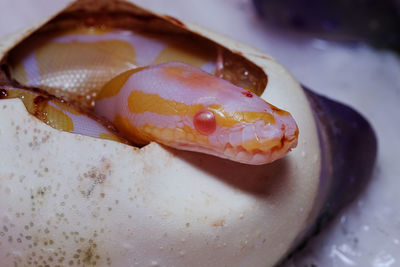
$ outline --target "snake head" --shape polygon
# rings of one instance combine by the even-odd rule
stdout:
[[[290,114],[268,103],[253,93],[194,67],[181,63],[172,62],[130,71],[122,74],[110,81],[102,90],[96,103],[96,112],[111,120],[115,125],[127,138],[140,145],[155,141],[175,148],[205,153],[247,164],[265,164],[282,157],[297,144],[298,129],[294,120]]]

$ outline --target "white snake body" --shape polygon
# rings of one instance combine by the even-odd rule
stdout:
[[[80,28],[47,36],[45,42],[32,39],[30,51],[15,51],[11,68],[13,77],[22,84],[41,88],[68,101],[71,95],[82,102],[85,109],[93,109],[96,114],[109,120],[125,138],[139,145],[144,145],[152,141],[176,148],[206,153],[248,164],[265,164],[282,157],[296,145],[298,132],[297,125],[288,112],[276,108],[246,89],[238,87],[213,75],[216,71],[216,55],[211,49],[209,53],[200,53],[185,45],[184,41],[167,37],[156,38],[151,35],[129,31],[92,28]],[[68,117],[74,126],[67,131],[98,137],[104,136],[110,139],[119,139],[111,132],[105,132],[103,127],[85,127],[89,125],[98,125],[91,121],[90,117],[72,113],[58,108],[61,117]]]

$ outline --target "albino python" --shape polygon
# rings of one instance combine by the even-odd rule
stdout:
[[[144,145],[153,141],[175,148],[206,153],[236,161],[249,164],[265,164],[280,158],[297,145],[298,127],[290,114],[269,104],[250,91],[217,77],[220,59],[214,52],[206,53],[192,50],[185,45],[185,40],[130,31],[93,28],[79,28],[55,34],[45,33],[39,39],[31,38],[31,50],[17,50],[11,57],[11,74],[22,85],[41,88],[58,97],[53,97],[41,91],[15,88],[2,89],[2,97],[20,97],[24,102],[28,111],[55,128],[66,131],[97,137],[122,141],[126,139],[137,145]],[[88,114],[88,108],[97,116],[108,119],[118,130],[117,134],[110,125],[99,119]],[[67,103],[70,98],[69,94],[75,95],[71,102],[81,99],[83,109]]]

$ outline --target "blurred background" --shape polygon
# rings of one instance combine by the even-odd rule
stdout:
[[[335,266],[390,267],[400,266],[400,169],[399,159],[400,143],[398,136],[400,126],[400,0],[328,0],[324,1],[312,0],[246,0],[133,0],[133,2],[161,13],[171,15],[183,20],[198,24],[252,46],[273,57],[290,71],[299,82],[317,92],[351,106],[363,114],[370,122],[376,131],[379,149],[377,162],[372,181],[362,196],[339,215],[336,220],[319,235],[311,239],[307,246],[282,265],[286,267],[299,266],[318,266],[331,267]],[[0,38],[47,17],[63,7],[70,1],[64,0],[53,1],[45,0],[0,0]]]
[[[323,1],[315,0],[254,0],[255,7],[260,16],[265,22],[267,27],[274,27],[291,31],[305,33],[316,37],[349,44],[358,44],[364,42],[379,48],[393,49],[400,53],[400,1],[396,0],[327,0]]]

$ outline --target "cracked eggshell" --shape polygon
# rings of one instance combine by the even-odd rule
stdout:
[[[262,96],[273,104],[287,110],[294,116],[300,130],[298,146],[283,159],[264,166],[249,166],[201,154],[174,150],[152,143],[139,150],[119,143],[58,131],[48,126],[29,114],[19,99],[0,100],[0,210],[0,255],[2,266],[135,266],[273,266],[292,248],[294,243],[307,228],[317,201],[320,169],[320,153],[316,128],[309,105],[301,88],[285,69],[272,59],[248,47],[200,27],[185,23],[187,29],[212,40],[252,61],[268,75],[268,85]],[[20,41],[39,28],[46,20],[2,42],[0,53],[1,57]],[[113,1],[100,1],[103,5],[129,12],[147,12],[127,2]],[[94,1],[79,1],[72,6],[84,11],[93,8]],[[179,23],[168,17],[163,17],[173,23]]]

